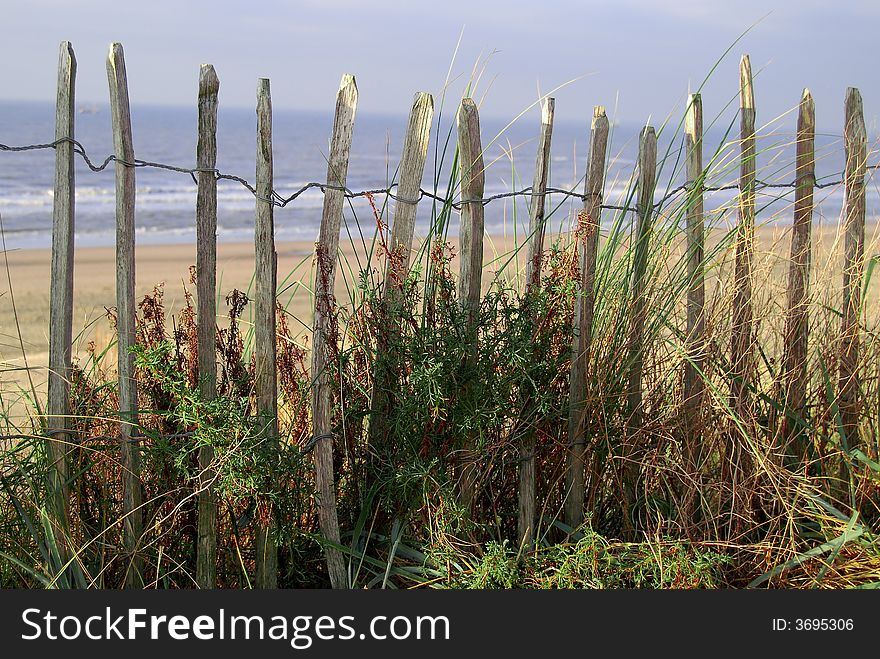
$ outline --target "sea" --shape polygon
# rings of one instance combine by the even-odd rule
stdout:
[[[6,249],[46,248],[51,245],[54,168],[54,150],[8,151],[0,149],[0,228]],[[136,240],[140,245],[194,242],[196,186],[190,174],[143,166],[136,170]],[[275,108],[273,115],[274,190],[286,198],[308,183],[326,181],[326,161],[333,118],[330,113]],[[537,107],[515,119],[481,118],[481,130],[486,168],[485,197],[524,190],[532,181],[541,116]],[[360,113],[356,119],[347,185],[351,191],[385,188],[394,182],[407,124],[407,116]],[[197,108],[136,105],[131,110],[135,158],[185,168],[195,167]],[[115,240],[114,164],[94,173],[76,156],[76,245],[109,247]],[[252,108],[219,107],[217,169],[254,183],[256,114]],[[553,128],[549,186],[582,194],[588,153],[591,110],[580,121],[558,122]],[[47,102],[0,101],[0,145],[14,147],[47,143],[54,139],[54,105]],[[605,204],[632,207],[631,184],[636,171],[640,125],[614,122],[609,146]],[[838,223],[845,195],[839,182],[845,159],[841,134],[819,133],[817,137],[816,175],[826,187],[816,191],[816,223]],[[436,196],[458,198],[459,190],[448,187],[455,154],[455,106],[437,107],[422,188]],[[710,171],[706,184],[717,188],[735,184],[739,173],[738,121],[734,109],[731,115],[708,122],[703,158]],[[758,130],[758,179],[766,183],[783,186],[794,181],[794,125],[792,116]],[[218,184],[218,241],[245,242],[253,239],[255,199],[251,192],[239,182],[222,180]],[[273,214],[277,240],[315,240],[318,232],[324,193],[313,187]],[[659,127],[657,202],[684,182],[683,131],[675,116]],[[78,106],[75,137],[98,166],[113,152],[108,105],[87,103]],[[485,206],[486,232],[492,235],[523,235],[528,225],[528,195],[493,200]],[[783,223],[792,220],[793,188],[763,188],[758,197],[758,223]],[[547,196],[548,231],[569,232],[583,203],[578,197],[555,193]],[[377,222],[367,199],[355,198],[346,206],[343,232],[354,239],[373,236]],[[707,222],[732,224],[736,217],[736,190],[727,190],[706,194]],[[417,233],[427,235],[442,205],[424,197],[417,214]],[[668,198],[659,209],[666,221],[681,221],[681,193]],[[867,202],[869,221],[876,221],[879,190],[869,170]],[[634,221],[634,213],[612,209],[603,212],[602,223]],[[392,208],[394,201],[380,194],[372,199],[380,211]],[[451,213],[448,232],[457,232],[458,213]],[[879,160],[872,148],[868,164]]]

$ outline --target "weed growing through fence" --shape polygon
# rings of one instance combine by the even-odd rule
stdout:
[[[754,420],[739,419],[729,403],[730,274],[735,246],[735,206],[723,206],[706,216],[707,356],[701,367],[707,393],[697,429],[705,458],[695,472],[687,466],[681,386],[684,345],[684,300],[689,282],[680,228],[686,211],[683,203],[660,207],[648,239],[642,425],[632,428],[627,400],[634,244],[629,213],[615,210],[602,217],[592,349],[588,359],[586,523],[575,529],[563,524],[573,306],[580,291],[577,251],[584,236],[575,208],[567,217],[562,204],[551,210],[560,229],[545,254],[540,288],[525,295],[519,270],[525,238],[491,258],[473,335],[456,297],[457,244],[449,235],[452,194],[459,186],[452,128],[444,130],[442,106],[436,118],[434,192],[445,177],[450,200],[432,203],[430,231],[416,248],[411,270],[385,287],[383,272],[402,257],[388,246],[389,200],[370,199],[368,215],[351,204],[345,216],[347,237],[363,249],[341,264],[345,294],[335,301],[329,349],[335,472],[343,549],[352,587],[694,588],[755,585],[819,587],[880,584],[878,431],[880,347],[876,314],[863,316],[861,432],[866,441],[857,447],[842,445],[835,376],[840,305],[835,270],[818,268],[813,285],[807,415],[800,423],[806,449],[803,463],[786,464],[776,438],[788,408],[778,382],[784,326],[778,270],[786,259],[756,258]],[[328,585],[314,501],[308,341],[292,329],[311,324],[278,305],[279,444],[267,447],[256,427],[248,295],[234,290],[226,298],[227,314],[217,329],[218,395],[212,402],[200,399],[194,301],[187,291],[183,308],[170,315],[159,286],[139,304],[136,363],[140,392],[145,531],[138,546],[148,588],[187,588],[195,584],[199,448],[213,447],[212,482],[218,503],[218,587],[250,587],[254,576],[256,523],[271,513],[279,552],[279,586]],[[0,586],[117,587],[132,559],[123,552],[115,374],[109,366],[112,346],[93,346],[71,377],[72,438],[69,444],[71,520],[56,521],[45,505],[49,466],[37,411],[29,428],[2,417],[8,440],[0,456]],[[520,439],[527,433],[535,438],[539,522],[534,547],[517,547],[517,481]],[[704,184],[721,186],[738,165],[729,132],[711,153]],[[374,383],[389,382],[380,432],[375,434]],[[670,140],[658,168],[680,178],[681,158]],[[472,500],[461,497],[461,475],[469,467],[478,475]],[[748,451],[748,474],[734,470],[734,445]],[[616,202],[627,209],[638,193],[632,180]],[[848,483],[836,483],[842,461],[850,465]],[[868,300],[874,261],[870,260],[864,286]],[[303,276],[291,294],[309,294]],[[787,145],[781,140],[765,148],[767,155]],[[0,389],[5,406],[13,392]],[[789,175],[775,162],[776,177]],[[659,134],[676,133],[670,123]]]

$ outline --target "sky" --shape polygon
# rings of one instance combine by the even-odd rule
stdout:
[[[273,107],[331,111],[341,75],[355,74],[359,91],[359,112],[406,114],[416,91],[427,91],[457,101],[478,72],[474,94],[484,115],[507,120],[537,110],[537,99],[551,92],[556,99],[556,120],[588,121],[594,105],[605,105],[616,121],[660,124],[667,116],[681,117],[689,89],[702,91],[706,121],[737,106],[739,56],[748,52],[753,66],[758,125],[777,120],[794,125],[794,109],[805,86],[814,94],[819,128],[840,133],[846,87],[857,86],[862,92],[869,131],[876,132],[880,106],[875,43],[880,20],[880,4],[874,0],[840,0],[832,5],[820,0],[544,0],[442,0],[431,2],[392,0],[211,1],[193,0],[4,0],[0,46],[0,100],[53,100],[59,42],[71,40],[78,60],[77,99],[84,103],[105,103],[108,95],[105,62],[109,43],[119,40],[124,45],[131,103],[194,105],[200,63],[213,63],[221,82],[220,102],[229,106],[253,106],[257,77],[271,78]]]

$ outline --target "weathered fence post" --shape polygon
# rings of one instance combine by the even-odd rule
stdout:
[[[541,124],[531,196],[530,217],[530,226],[526,272],[525,294],[527,299],[540,291],[545,225],[546,192],[550,165],[550,153],[555,105],[555,99],[549,96],[542,105]],[[536,496],[535,449],[535,436],[530,420],[529,401],[525,400],[523,410],[525,421],[520,447],[519,476],[519,505],[518,532],[519,548],[531,549],[535,540]],[[533,312],[532,323],[538,321]],[[532,331],[536,331],[534,325]]]
[[[399,254],[399,258],[393,259],[386,264],[385,281],[385,296],[395,296],[399,290],[400,284],[408,273],[418,200],[420,196],[420,187],[428,151],[430,132],[434,109],[433,97],[428,93],[420,92],[415,95],[409,118],[409,122],[399,168],[396,201],[391,230],[389,249],[392,253]]]
[[[484,217],[483,195],[485,182],[485,175],[481,142],[479,116],[477,106],[471,98],[463,98],[461,103],[457,118],[459,137],[459,157],[461,172],[461,204],[459,295],[460,302],[472,326],[476,321],[481,296]]]
[[[644,346],[643,342],[644,326],[646,318],[645,281],[647,270],[650,240],[652,229],[657,147],[656,134],[653,126],[646,126],[641,132],[639,145],[638,178],[637,224],[632,243],[633,256],[631,294],[631,325],[628,344],[630,369],[627,401],[630,414],[630,427],[637,430],[642,426],[642,379]]]
[[[738,421],[744,424],[746,429],[751,428],[751,409],[749,388],[752,380],[752,287],[751,276],[755,221],[755,172],[756,168],[755,107],[750,61],[748,55],[743,55],[740,68],[741,160],[739,214],[735,260],[733,314],[731,342],[731,407]],[[745,455],[742,451],[745,440],[734,440],[738,447],[737,454],[745,460]],[[745,465],[737,459],[736,464],[741,467]],[[733,435],[738,435],[740,431],[735,430]]]
[[[848,88],[845,102],[845,125],[844,136],[846,156],[845,185],[845,252],[843,268],[843,293],[839,379],[839,403],[843,432],[840,445],[850,450],[859,444],[859,411],[860,381],[858,371],[859,347],[859,322],[864,264],[863,260],[866,206],[865,195],[865,183],[867,152],[867,141],[861,93],[855,88]],[[841,480],[847,482],[849,475],[848,460],[844,457],[841,461]]]
[[[400,163],[395,207],[388,246],[389,256],[385,266],[383,307],[395,318],[394,309],[402,299],[402,289],[408,274],[417,208],[420,197],[420,187],[427,155],[434,106],[432,95],[420,91],[414,97]],[[378,340],[370,422],[370,441],[375,447],[388,433],[387,418],[391,403],[391,391],[397,376],[388,366],[387,334]],[[385,332],[398,332],[399,328],[395,321],[395,326],[383,328]]]
[[[806,456],[806,440],[803,427],[806,419],[807,356],[809,324],[809,278],[811,263],[811,230],[815,176],[815,105],[809,90],[805,89],[800,103],[798,119],[796,153],[796,183],[788,284],[788,294],[782,370],[783,374],[784,413],[781,440],[788,461],[794,466],[800,464]]]
[[[216,236],[217,214],[217,180],[215,174],[217,147],[216,137],[219,82],[213,66],[206,64],[200,67],[198,99],[198,138],[197,149],[198,185],[196,214],[197,236],[197,254],[196,267],[198,306],[197,312],[199,389],[202,400],[206,402],[216,397]],[[213,486],[214,474],[212,467],[213,447],[204,444],[199,451],[198,537],[196,581],[200,588],[210,589],[215,587],[216,573],[216,538],[217,530],[216,505]]]
[[[575,298],[574,319],[574,329],[570,381],[570,406],[568,426],[569,442],[566,475],[565,523],[572,528],[576,528],[584,522],[586,419],[590,396],[587,381],[587,368],[590,357],[596,292],[595,287],[601,213],[605,175],[605,165],[609,127],[609,123],[603,106],[596,106],[592,117],[590,148],[584,194],[584,207],[580,217],[578,231],[583,234],[580,249],[580,294]]]
[[[327,541],[336,545],[341,543],[336,505],[335,482],[333,467],[333,436],[330,423],[331,399],[329,365],[335,349],[330,347],[338,338],[335,333],[334,298],[336,262],[345,196],[345,188],[358,95],[354,76],[346,74],[342,78],[337,97],[333,130],[328,161],[327,180],[319,238],[316,247],[316,271],[312,361],[312,407],[318,515],[321,531]],[[347,569],[341,551],[329,544],[324,547],[332,588],[347,588],[349,584]]]
[[[529,240],[528,245],[528,259],[526,265],[526,294],[539,290],[542,264],[545,229],[545,209],[546,203],[545,192],[549,176],[550,158],[550,150],[552,135],[555,106],[555,98],[547,97],[542,104],[541,124],[531,196]]]
[[[53,212],[52,253],[50,285],[49,360],[47,415],[47,453],[51,461],[50,486],[52,511],[59,525],[65,529],[69,523],[68,447],[72,425],[69,416],[69,393],[71,365],[75,206],[75,178],[72,142],[66,141],[56,144],[56,153]],[[76,60],[71,43],[65,40],[60,46],[58,72],[55,140],[73,140],[75,136],[75,94]]]
[[[107,61],[114,149],[116,160],[116,258],[117,282],[118,386],[123,493],[124,545],[130,561],[125,580],[126,588],[142,588],[142,561],[138,554],[138,546],[142,533],[142,507],[143,496],[140,474],[139,442],[137,438],[138,406],[133,349],[135,342],[135,197],[136,193],[133,144],[128,90],[123,48],[120,43],[112,43]]]
[[[705,388],[703,377],[705,354],[705,319],[704,314],[705,294],[704,271],[704,214],[703,191],[704,186],[703,155],[703,114],[700,94],[690,94],[685,120],[685,139],[687,190],[688,194],[686,212],[688,289],[687,293],[685,362],[684,367],[683,400],[685,428],[685,452],[689,471],[692,476],[697,474],[702,463],[701,410]]]
[[[626,502],[625,528],[630,535],[634,532],[631,516],[635,506],[639,470],[637,445],[643,422],[642,378],[645,346],[644,336],[647,308],[645,297],[646,278],[653,219],[653,198],[656,182],[657,142],[655,130],[651,125],[642,129],[639,142],[637,224],[631,244],[633,255],[631,293],[631,320],[628,339],[628,362],[630,366],[627,390],[628,430],[622,453],[625,478],[624,490]]]
[[[274,239],[273,190],[272,110],[269,78],[260,78],[257,87],[257,121],[255,239],[255,302],[254,325],[255,387],[257,414],[263,439],[272,449],[276,448],[278,431],[277,410],[276,337],[276,293],[277,263]],[[267,589],[277,588],[277,550],[273,537],[274,511],[268,510],[268,516],[262,516],[257,531],[256,584],[258,588]]]
[[[480,133],[479,115],[477,107],[472,98],[463,98],[457,116],[461,181],[460,262],[458,289],[459,301],[464,312],[468,328],[470,345],[464,359],[466,369],[475,359],[478,317],[481,296],[484,219],[483,197],[485,181],[485,175]],[[477,472],[474,460],[475,444],[473,437],[466,437],[463,442],[460,481],[460,491],[463,505],[470,510],[475,494]]]

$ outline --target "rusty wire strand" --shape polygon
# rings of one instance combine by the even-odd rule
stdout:
[[[501,193],[477,199],[464,199],[457,201],[420,188],[416,199],[405,199],[395,194],[397,183],[384,188],[354,191],[347,187],[315,182],[306,183],[290,195],[284,196],[273,190],[270,198],[265,198],[258,194],[254,186],[242,177],[222,172],[215,168],[184,167],[139,159],[127,161],[111,153],[99,165],[95,165],[82,144],[74,139],[66,137],[51,142],[20,146],[0,145],[0,151],[15,152],[54,149],[61,144],[69,143],[91,171],[97,173],[106,169],[112,161],[133,168],[153,168],[187,174],[197,183],[197,174],[211,173],[217,181],[229,181],[238,183],[248,190],[255,198],[282,209],[308,190],[318,188],[324,193],[328,190],[341,190],[348,199],[383,194],[400,203],[417,205],[423,198],[429,198],[459,212],[465,204],[478,203],[484,206],[493,201],[520,196],[533,196],[532,186],[528,186],[519,190]],[[691,189],[691,184],[682,184],[670,190],[658,201],[652,205],[652,211],[658,211],[671,199]],[[585,202],[591,194],[583,194],[572,189],[549,187],[544,190],[544,195],[557,194],[575,198]],[[792,189],[798,186],[797,180],[787,183],[773,183],[755,180],[754,193],[766,189]],[[739,190],[739,183],[719,186],[701,186],[701,192],[706,193]],[[636,213],[638,209],[633,206],[609,204],[602,203],[600,209]],[[836,178],[831,181],[821,183],[815,179],[813,187],[817,189],[833,187],[843,184],[843,178]],[[869,170],[880,169],[880,164],[865,166]],[[822,178],[841,177],[842,172]]]

